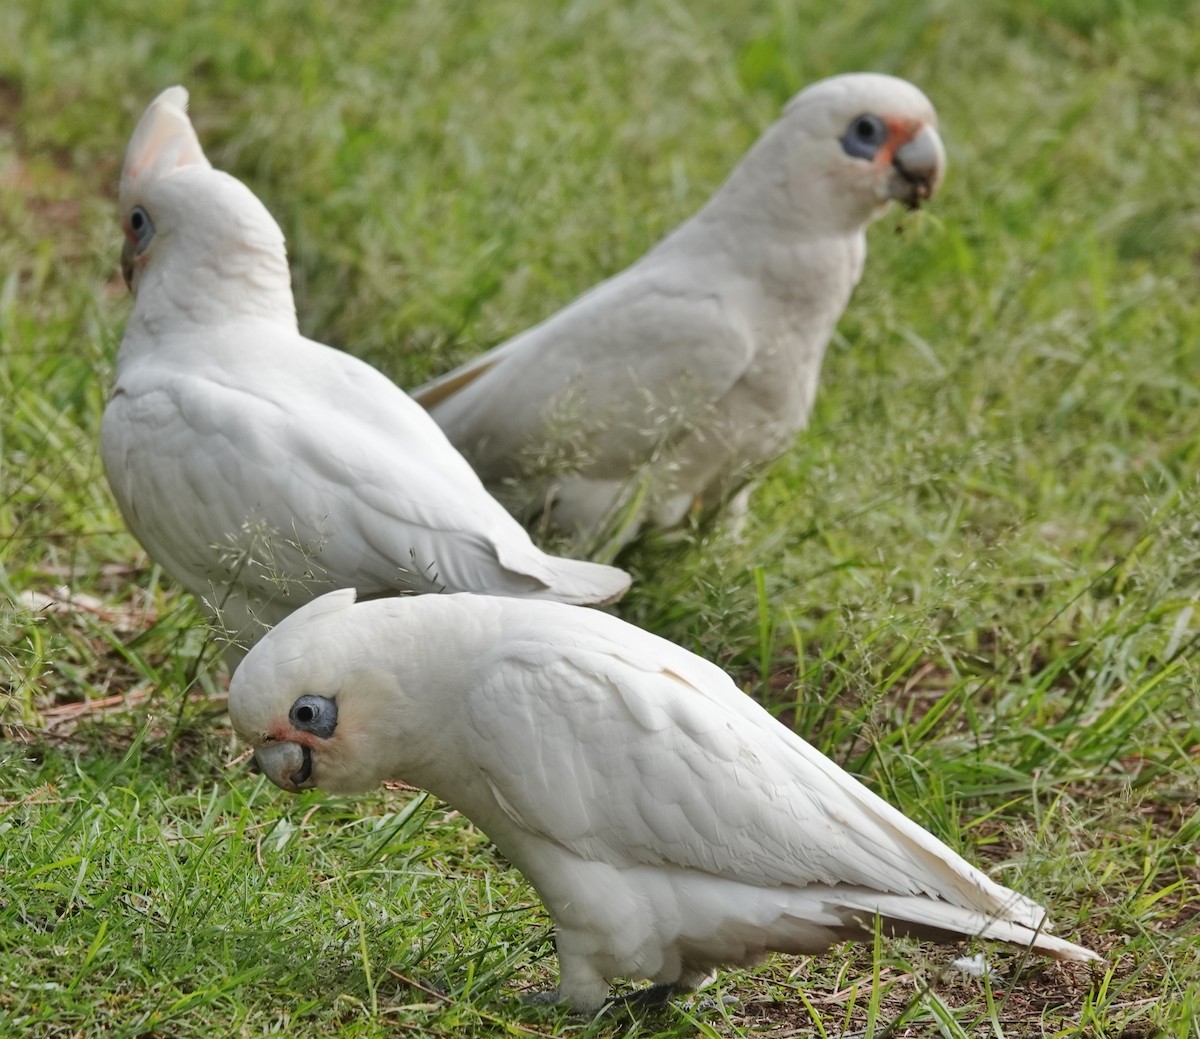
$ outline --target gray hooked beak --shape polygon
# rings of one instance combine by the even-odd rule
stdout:
[[[294,793],[315,787],[313,773],[311,748],[296,743],[288,742],[268,742],[257,748],[253,760],[254,765],[275,784],[285,790]]]
[[[136,244],[132,239],[126,238],[120,257],[121,270],[125,283],[132,294],[133,288],[132,284],[134,269],[134,257]]]
[[[889,196],[901,202],[910,209],[916,209],[935,192],[944,174],[946,160],[943,144],[935,128],[927,125],[917,135],[897,149],[893,157],[893,172],[888,185]]]

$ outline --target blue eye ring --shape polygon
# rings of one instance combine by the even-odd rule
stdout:
[[[129,218],[129,228],[133,235],[136,246],[136,252],[140,254],[145,250],[155,233],[154,224],[145,208],[139,205],[131,210]]]
[[[853,118],[840,141],[844,151],[852,157],[872,160],[888,139],[888,128],[881,118],[870,113],[865,113]]]
[[[332,699],[318,695],[306,694],[296,698],[289,712],[289,719],[294,726],[300,730],[312,733],[323,738],[330,738],[336,729],[338,712],[336,702]]]

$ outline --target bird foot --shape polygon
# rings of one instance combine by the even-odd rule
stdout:
[[[561,1002],[561,997],[557,989],[541,990],[522,993],[519,997],[520,1001],[524,1004],[532,1006],[544,1006],[556,1004]]]
[[[569,1001],[564,999],[558,989],[523,992],[518,997],[521,1005],[525,1007],[562,1011],[566,1010],[569,1018],[575,1021],[587,1022],[605,1011],[602,1007],[600,1011],[590,1011],[569,1005]]]
[[[623,1009],[632,1013],[657,1012],[667,1006],[672,998],[687,991],[674,984],[654,984],[623,995],[615,996],[604,1005],[604,1012],[611,1013]]]

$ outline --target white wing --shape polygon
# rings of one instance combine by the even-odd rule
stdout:
[[[651,418],[656,415],[669,422],[672,407],[695,412],[697,401],[711,406],[738,383],[754,358],[754,334],[745,323],[741,294],[758,290],[732,269],[724,273],[700,269],[719,261],[710,255],[687,263],[676,250],[659,247],[635,266],[594,288],[546,321],[412,393],[489,482],[521,473],[522,454],[543,438],[547,429],[557,438],[574,433],[585,437],[591,477],[624,479],[660,435]]]
[[[499,802],[517,823],[589,859],[616,864],[672,865],[763,886],[850,885],[900,895],[926,895],[1037,927],[1044,913],[1036,904],[998,885],[836,766],[742,694],[721,670],[665,641],[601,615],[572,617],[571,630],[555,629],[552,646],[533,625],[549,621],[547,611],[537,611],[482,670],[490,676],[472,700],[473,748]]]
[[[350,585],[364,592],[448,589],[528,596],[571,585],[610,584],[609,596],[623,590],[627,580],[615,569],[543,555],[489,493],[425,412],[372,367],[263,321],[163,343],[121,372],[105,419],[102,446],[106,467],[130,525],[151,555],[192,588],[235,580],[262,596],[278,595],[281,581],[302,581],[310,593]],[[239,549],[268,553],[261,566],[242,569]]]

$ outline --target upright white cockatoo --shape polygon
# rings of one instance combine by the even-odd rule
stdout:
[[[664,996],[700,985],[719,964],[751,964],[768,952],[817,953],[844,939],[870,938],[878,915],[886,932],[953,941],[969,935],[1004,940],[1062,960],[1096,960],[1096,953],[1049,934],[1043,907],[992,880],[843,771],[742,693],[722,670],[699,657],[609,615],[558,604],[472,596],[429,596],[358,603],[348,589],[321,597],[282,622],[249,653],[231,680],[228,709],[236,729],[254,748],[257,764],[279,787],[352,793],[394,778],[426,788],[473,820],[536,888],[554,921],[561,974],[558,996],[584,1012],[602,1005],[613,977],[652,979]]]
[[[109,482],[128,525],[153,559],[197,596],[241,646],[323,591],[351,586],[367,597],[412,591],[464,591],[597,604],[616,600],[628,587],[629,577],[616,568],[544,554],[487,490],[426,412],[378,371],[354,357],[303,337],[298,329],[283,234],[265,207],[243,183],[209,165],[186,113],[187,91],[173,86],[152,102],[133,133],[122,172],[119,202],[127,242],[121,261],[136,302],[117,357],[115,386],[102,423],[102,454]]]
[[[934,192],[943,176],[945,158],[934,109],[922,92],[906,81],[880,74],[848,74],[818,82],[795,96],[704,208],[628,269],[597,286],[549,319],[414,392],[495,494],[529,517],[541,513],[551,526],[588,540],[615,527],[617,543],[630,539],[642,525],[674,527],[694,510],[708,514],[737,493],[735,512],[744,512],[753,473],[784,451],[808,421],[826,346],[864,268],[866,227],[894,199],[914,209]]]

